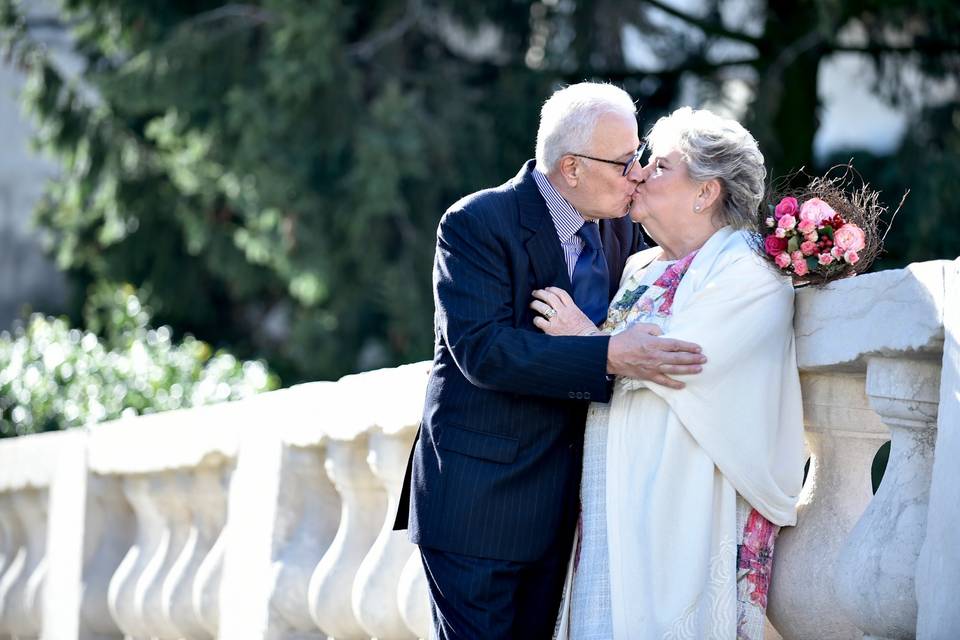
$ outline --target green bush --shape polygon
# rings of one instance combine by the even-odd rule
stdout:
[[[35,314],[12,332],[0,333],[0,438],[63,429],[118,418],[238,399],[278,387],[276,379],[259,360],[242,362],[226,352],[212,352],[209,345],[188,335],[175,344],[170,327],[150,328],[150,316],[132,287],[100,287],[89,297],[85,310],[86,331],[70,327],[66,320]]]

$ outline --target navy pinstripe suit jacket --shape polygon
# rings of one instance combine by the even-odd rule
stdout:
[[[532,290],[554,285],[573,292],[556,229],[531,173],[534,162],[529,160],[517,176],[503,185],[467,196],[448,209],[438,225],[434,278],[436,352],[428,384],[421,427],[412,452],[395,528],[409,527],[411,541],[427,547],[481,557],[520,561],[540,560],[560,534],[571,534],[577,517],[585,412],[588,400],[607,401],[611,389],[606,377],[607,337],[549,337],[534,327],[529,306]],[[627,256],[643,247],[639,227],[626,218],[601,221],[601,234],[610,274],[610,298],[615,293]]]

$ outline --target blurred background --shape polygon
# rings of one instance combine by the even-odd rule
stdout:
[[[586,79],[616,82],[638,100],[641,131],[679,105],[707,107],[742,120],[759,140],[773,177],[802,168],[813,175],[849,159],[893,211],[909,188],[875,270],[960,255],[960,6],[953,0],[448,0],[266,0],[244,3],[192,0],[0,0],[0,330],[0,437],[239,397],[267,389],[431,357],[433,339],[430,283],[435,227],[446,206],[469,192],[509,180],[533,151],[539,106],[554,88]]]

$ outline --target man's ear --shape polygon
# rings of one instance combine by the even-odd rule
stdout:
[[[574,188],[578,185],[581,168],[580,164],[574,156],[570,155],[566,155],[561,158],[559,165],[559,173],[563,179],[570,188]]]

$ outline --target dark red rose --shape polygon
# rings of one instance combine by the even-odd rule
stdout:
[[[772,234],[765,237],[765,249],[768,254],[772,256],[776,256],[785,251],[789,242],[784,238],[779,238]]]

